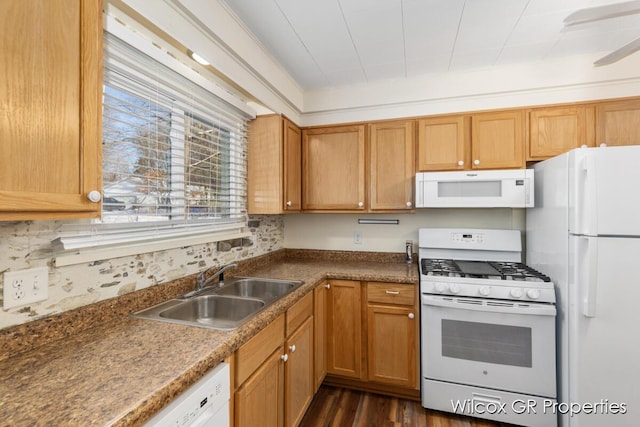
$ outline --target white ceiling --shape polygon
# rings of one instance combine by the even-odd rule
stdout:
[[[564,56],[594,53],[593,61],[640,36],[640,14],[620,17],[578,25],[569,29],[563,29],[563,19],[577,9],[615,3],[617,0],[222,0],[275,60],[280,63],[304,90],[310,90],[372,82],[387,79],[407,79],[428,74],[483,69],[518,63],[535,63]]]

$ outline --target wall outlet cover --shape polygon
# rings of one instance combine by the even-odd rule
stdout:
[[[5,272],[3,276],[3,306],[4,310],[46,300],[48,297],[48,267],[39,267],[30,269]]]

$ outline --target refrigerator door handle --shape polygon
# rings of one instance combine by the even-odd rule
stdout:
[[[578,234],[597,235],[597,200],[598,196],[597,187],[597,172],[596,163],[593,155],[588,155],[583,158],[580,163],[580,175],[577,181],[577,194],[578,200],[582,200],[583,205],[577,207],[576,212],[578,219],[577,229],[575,230]]]
[[[586,290],[583,303],[583,316],[592,318],[596,316],[597,286],[598,284],[597,279],[598,265],[597,261],[598,247],[598,238],[583,237],[587,242],[587,250],[586,263],[587,267]]]

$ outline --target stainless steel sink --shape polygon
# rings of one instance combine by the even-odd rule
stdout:
[[[215,293],[219,295],[229,295],[253,298],[258,298],[267,301],[271,301],[287,294],[301,285],[303,282],[296,281],[256,278],[234,278],[221,287],[215,290]]]
[[[302,281],[297,281],[244,277],[229,280],[223,287],[216,287],[206,288],[202,291],[192,296],[173,299],[133,314],[136,317],[208,328],[228,330],[234,329],[265,308],[302,285]]]
[[[265,302],[257,299],[236,298],[217,295],[208,295],[206,296],[200,296],[185,300],[180,304],[162,311],[157,314],[162,318],[177,320],[184,322],[204,324],[223,329],[232,329],[265,306]]]

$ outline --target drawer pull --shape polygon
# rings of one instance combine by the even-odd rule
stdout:
[[[400,293],[401,292],[397,291],[386,290],[386,294],[395,295],[399,295]]]

